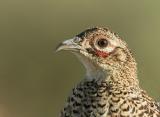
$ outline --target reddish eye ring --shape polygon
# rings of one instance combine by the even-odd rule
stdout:
[[[97,40],[97,44],[100,48],[104,48],[108,46],[108,41],[107,40],[102,38],[102,39]]]

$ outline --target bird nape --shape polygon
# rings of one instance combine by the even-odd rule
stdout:
[[[60,117],[160,117],[160,107],[156,101],[147,95],[145,91],[140,88],[139,83],[137,77],[137,69],[136,62],[132,54],[125,41],[121,39],[118,35],[114,33],[107,28],[102,28],[97,27],[91,28],[86,30],[72,38],[63,42],[57,47],[57,51],[66,50],[71,52],[77,56],[82,63],[86,69],[86,75],[84,79],[79,83],[77,85],[73,90],[67,100],[66,104],[64,108],[61,112]]]

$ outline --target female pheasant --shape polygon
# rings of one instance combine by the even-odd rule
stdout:
[[[139,83],[137,79],[137,69],[136,62],[132,54],[125,41],[121,39],[118,35],[106,28],[100,28],[96,27],[88,29],[81,33],[77,35],[72,39],[67,40],[63,42],[57,47],[57,51],[63,50],[67,50],[75,54],[83,64],[86,69],[86,75],[84,79],[74,88],[71,94],[68,98],[65,106],[61,113],[60,117],[160,117],[160,107],[157,102],[152,99],[152,98],[148,96],[146,92],[140,88]]]

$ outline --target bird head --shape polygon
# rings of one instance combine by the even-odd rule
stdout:
[[[74,53],[74,54],[78,56],[88,71],[89,74],[93,74],[96,71],[108,71],[112,72],[117,70],[121,70],[122,71],[125,66],[130,67],[134,67],[135,63],[134,58],[133,58],[131,53],[127,46],[126,42],[123,40],[116,34],[111,31],[107,28],[101,28],[95,27],[86,30],[77,35],[71,39],[67,40],[63,42],[57,47],[57,51],[64,50],[70,51]],[[131,66],[130,63],[133,63]]]

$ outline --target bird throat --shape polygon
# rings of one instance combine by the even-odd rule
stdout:
[[[99,66],[95,63],[93,62],[89,59],[83,55],[75,53],[75,54],[83,65],[85,67],[86,71],[86,78],[90,80],[97,79],[105,79],[107,77],[107,73]]]

